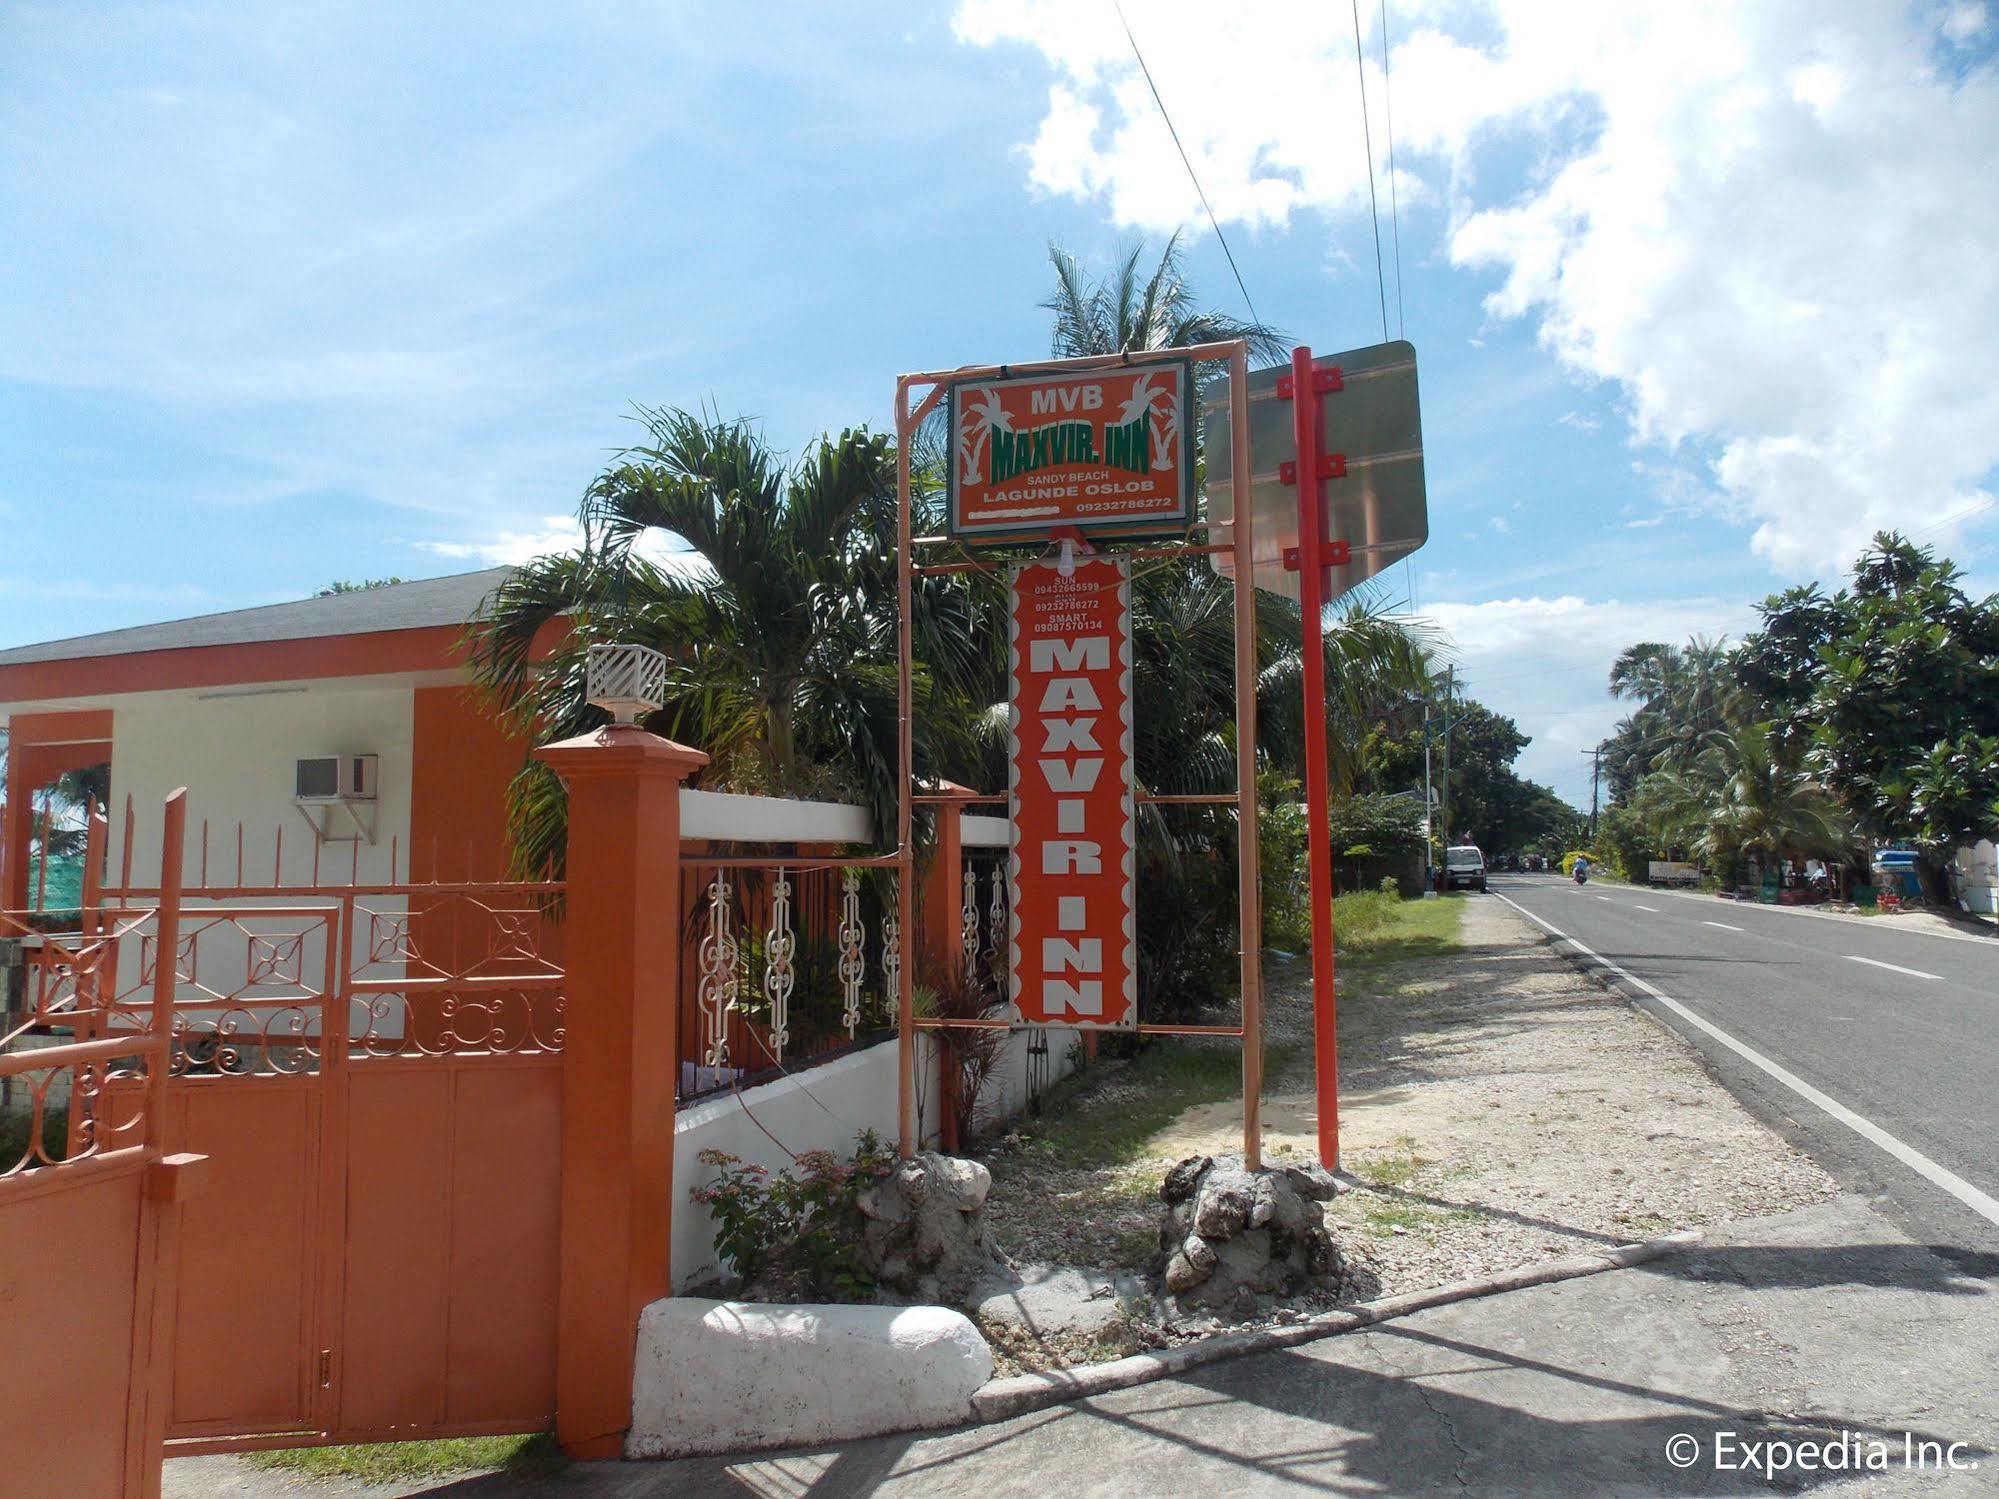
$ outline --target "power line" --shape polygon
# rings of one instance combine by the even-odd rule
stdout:
[[[1366,100],[1363,53],[1357,0],[1351,0],[1356,54],[1356,65],[1365,145],[1375,252],[1377,264],[1377,281],[1381,312],[1382,333],[1384,341],[1389,337],[1385,295],[1385,276],[1380,235],[1371,141],[1371,127]]]
[[[1120,4],[1114,0],[1114,8],[1154,100],[1215,233],[1250,314],[1252,323],[1261,323],[1221,227],[1174,125]]]
[[[1403,273],[1400,259],[1399,236],[1399,210],[1392,113],[1392,80],[1386,4],[1386,0],[1380,0],[1381,40],[1384,74],[1384,99],[1391,195],[1391,218],[1397,286],[1397,338],[1404,337]]]

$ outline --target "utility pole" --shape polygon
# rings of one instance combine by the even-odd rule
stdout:
[[[1433,830],[1435,807],[1432,788],[1429,697],[1426,691],[1423,706],[1424,800],[1423,826],[1426,840],[1424,867],[1425,890],[1429,889],[1434,881],[1434,867],[1430,839]]]
[[[1452,711],[1454,700],[1454,677],[1455,669],[1454,665],[1447,669],[1446,695],[1441,774],[1440,817],[1441,824],[1440,847],[1447,862],[1449,849],[1450,807],[1450,754],[1451,734],[1455,721]]]
[[[1600,763],[1603,743],[1599,742],[1592,750],[1580,752],[1591,757],[1593,762],[1592,773],[1592,798],[1589,822],[1589,836],[1592,844],[1596,835],[1598,819],[1598,792],[1600,772]]]

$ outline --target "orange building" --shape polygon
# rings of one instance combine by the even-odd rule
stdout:
[[[178,785],[190,790],[189,875],[203,859],[210,882],[285,884],[357,877],[363,881],[495,879],[507,874],[504,791],[528,750],[481,712],[472,694],[461,644],[465,626],[509,570],[500,568],[94,634],[0,651],[0,715],[9,729],[5,818],[0,830],[0,909],[26,907],[35,796],[65,771],[108,763],[113,812],[130,797],[138,809],[133,854],[140,868],[157,855],[157,806]],[[113,866],[123,857],[121,816],[111,817]]]

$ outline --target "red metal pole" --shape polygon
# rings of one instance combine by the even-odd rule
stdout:
[[[1323,508],[1321,502],[1322,422],[1310,348],[1300,347],[1293,352],[1291,390],[1299,518],[1298,566],[1301,596],[1306,795],[1314,1009],[1314,1054],[1318,1145],[1321,1164],[1330,1171],[1338,1168],[1338,1064],[1330,810],[1323,645],[1324,563]]]

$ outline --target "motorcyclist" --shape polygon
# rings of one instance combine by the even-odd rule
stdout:
[[[1573,871],[1575,882],[1579,885],[1586,883],[1590,867],[1589,860],[1585,857],[1579,856],[1575,861]]]

